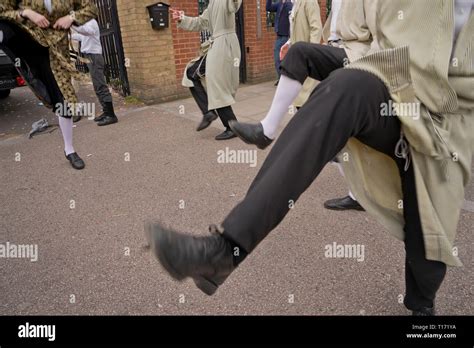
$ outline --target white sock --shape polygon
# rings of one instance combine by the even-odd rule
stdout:
[[[357,200],[353,194],[352,191],[349,190],[349,195],[351,198],[352,199],[355,201],[357,201]]]
[[[59,119],[59,123],[62,134],[63,135],[64,145],[65,154],[68,155],[75,152],[74,150],[73,143],[73,119],[71,118],[58,117]]]
[[[290,78],[282,74],[270,109],[264,120],[261,121],[264,131],[264,135],[273,140],[276,136],[277,131],[282,120],[288,111],[290,106],[302,89],[302,84],[298,81]]]
[[[342,176],[345,177],[344,171],[343,170],[341,164],[337,163],[337,166]],[[357,201],[357,200],[354,196],[352,192],[352,191],[349,190],[349,197],[355,201]]]

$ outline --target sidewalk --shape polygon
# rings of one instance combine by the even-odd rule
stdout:
[[[402,243],[394,239],[367,214],[358,212],[333,212],[323,209],[324,200],[347,195],[347,187],[334,165],[327,166],[312,186],[305,192],[285,219],[245,261],[212,298],[204,295],[189,280],[182,283],[173,282],[149,253],[143,251],[145,220],[159,220],[178,229],[199,235],[207,234],[208,224],[220,223],[232,208],[241,201],[269,151],[257,151],[257,167],[246,164],[222,164],[218,162],[219,150],[256,150],[238,139],[222,142],[213,140],[221,127],[218,119],[210,128],[198,133],[195,129],[201,115],[191,98],[159,105],[118,109],[120,123],[107,127],[97,127],[93,121],[84,120],[78,123],[74,133],[76,149],[86,162],[85,171],[74,171],[64,158],[59,131],[29,139],[14,132],[0,139],[0,243],[38,246],[38,262],[15,258],[0,258],[0,315],[62,314],[111,315],[129,314],[156,315],[232,314],[239,315],[408,315],[398,297],[404,293],[404,252]],[[456,245],[465,267],[450,270],[439,294],[437,308],[440,315],[474,314],[474,248],[472,241],[474,214],[465,209],[461,214]],[[271,83],[241,87],[234,112],[241,121],[257,121],[263,118],[271,102],[275,88]],[[31,112],[35,118],[42,118],[36,102],[17,91],[9,102],[1,107],[0,124],[9,115]],[[364,260],[330,258],[326,256],[326,248],[335,244],[365,246]],[[90,99],[90,86],[84,86],[79,93]]]

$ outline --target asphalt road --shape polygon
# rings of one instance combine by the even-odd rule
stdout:
[[[185,101],[148,107],[119,108],[120,123],[100,129],[92,121],[80,121],[75,130],[76,149],[87,162],[85,171],[73,171],[62,154],[62,140],[58,131],[28,140],[25,135],[34,121],[49,114],[34,98],[27,89],[14,91],[8,100],[0,102],[0,243],[32,244],[38,246],[38,261],[0,258],[0,315],[70,314],[142,314],[146,315],[199,314],[405,315],[409,313],[400,302],[404,289],[404,251],[402,243],[394,239],[367,214],[358,212],[330,212],[322,207],[324,200],[345,195],[347,189],[336,168],[328,165],[285,219],[212,297],[205,296],[189,281],[178,283],[170,279],[151,255],[143,250],[145,221],[158,219],[179,229],[203,235],[210,223],[219,223],[242,198],[268,152],[259,150],[257,168],[244,164],[218,164],[218,151],[226,149],[254,149],[235,139],[221,144],[213,140],[219,130],[212,128],[196,134],[192,101]],[[438,313],[447,315],[474,314],[474,244],[472,239],[474,190],[471,183],[466,196],[467,201],[460,220],[456,245],[465,267],[449,270],[438,296]],[[271,84],[240,89],[237,114],[251,108],[268,107],[272,96]],[[334,243],[363,245],[365,252],[363,260],[325,258],[325,247]],[[89,86],[80,88],[83,99],[90,100],[93,96]],[[185,118],[179,115],[177,105],[187,105],[189,111]]]

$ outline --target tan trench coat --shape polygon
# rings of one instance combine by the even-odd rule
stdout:
[[[322,32],[321,14],[319,4],[317,0],[297,0],[293,7],[290,17],[290,43],[305,42],[318,44],[321,42]],[[294,104],[297,107],[301,107],[307,100],[318,83],[315,79],[308,78],[305,82],[302,90],[298,97],[295,99]]]
[[[372,33],[369,27],[375,27],[376,15],[376,10],[377,0],[342,0],[342,5],[339,12],[336,25],[336,31],[342,42],[341,46],[345,51],[350,62],[354,61],[366,55],[370,49],[375,51],[377,42],[374,39],[375,33]],[[331,34],[332,11],[327,20],[323,29],[323,40],[327,43]]]
[[[78,103],[72,81],[72,76],[77,72],[70,60],[69,53],[69,48],[68,31],[64,30],[56,30],[52,28],[57,19],[67,15],[73,13],[76,25],[81,25],[92,19],[97,17],[97,9],[90,0],[51,0],[53,10],[50,15],[44,5],[44,0],[0,0],[0,19],[7,20],[13,22],[29,33],[33,39],[43,46],[49,48],[51,67],[53,73],[66,102],[71,103]],[[41,29],[33,23],[19,17],[18,12],[19,8],[26,9],[31,9],[45,16],[52,25],[46,29]]]
[[[382,51],[372,52],[346,67],[352,69],[361,69],[375,74],[383,80],[389,89],[394,101],[408,103],[421,103],[420,118],[403,110],[397,115],[402,124],[403,131],[410,144],[410,154],[416,178],[417,194],[427,259],[443,262],[452,266],[460,266],[461,262],[453,250],[457,226],[464,197],[464,191],[470,179],[472,158],[474,150],[474,17],[473,13],[457,39],[452,58],[454,23],[454,0],[366,0],[376,4],[376,23],[371,29]],[[364,208],[389,230],[398,239],[404,239],[404,224],[403,213],[399,205],[402,196],[400,179],[397,167],[392,159],[351,138],[343,152],[349,153],[349,161],[341,161],[347,179],[353,192]]]
[[[241,52],[238,38],[235,32],[235,15],[242,3],[242,0],[210,0],[208,8],[198,17],[189,17],[185,16],[178,25],[179,28],[190,31],[198,31],[209,30],[212,35],[212,45],[207,54],[205,82],[208,94],[209,105],[207,109],[212,110],[228,106],[235,103],[235,97],[239,84]],[[185,72],[182,84],[186,87],[194,87],[193,83],[187,77]],[[197,57],[188,66],[197,61],[201,57]]]

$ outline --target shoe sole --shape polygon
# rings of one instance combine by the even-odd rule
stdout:
[[[115,120],[115,121],[103,124],[98,124],[98,126],[106,126],[118,123],[118,120]]]
[[[145,227],[146,237],[149,246],[152,252],[164,268],[174,279],[179,281],[183,281],[186,277],[177,272],[170,264],[165,256],[161,251],[161,247],[159,247],[165,243],[168,243],[167,232],[160,224],[156,223],[147,223]]]
[[[345,211],[349,210],[360,211],[365,211],[365,209],[363,208],[349,208],[335,207],[331,207],[324,205],[324,208],[329,210],[338,211]]]

